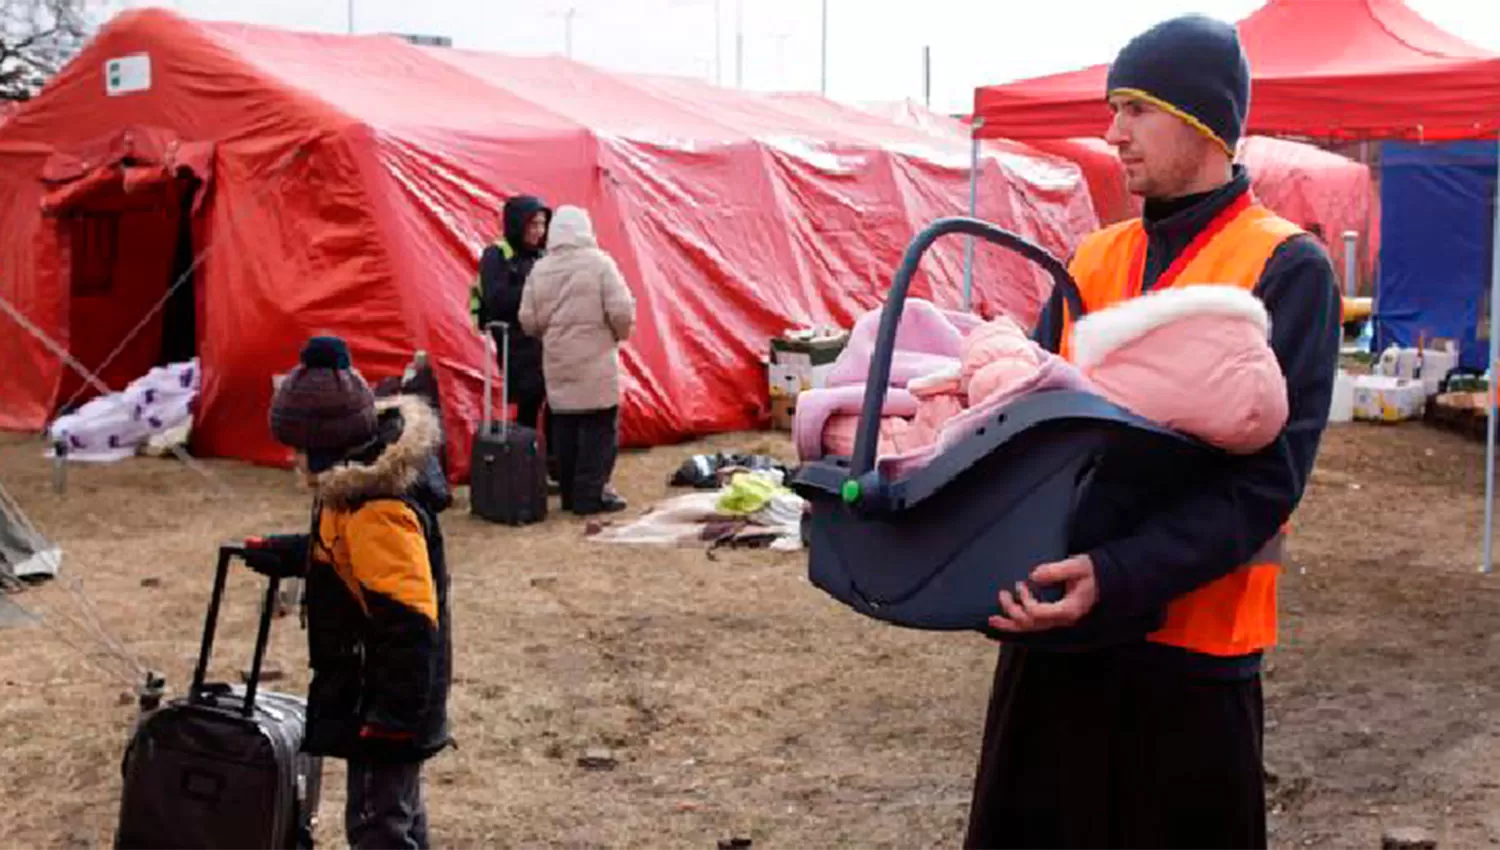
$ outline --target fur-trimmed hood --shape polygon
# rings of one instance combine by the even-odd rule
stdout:
[[[374,498],[400,497],[412,491],[428,469],[441,438],[439,421],[429,405],[418,396],[400,395],[375,401],[383,450],[371,462],[348,461],[307,479],[324,506],[336,510],[345,510]]]

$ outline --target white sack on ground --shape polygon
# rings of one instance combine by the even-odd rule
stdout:
[[[190,425],[192,405],[201,388],[199,363],[196,358],[191,361],[154,368],[121,391],[93,399],[74,412],[58,418],[49,429],[50,443],[66,442],[68,459],[91,462],[113,462],[132,456],[143,446],[154,441],[160,444],[164,435],[172,434],[169,440],[175,442],[184,426]],[[47,457],[53,457],[56,449],[48,448]]]

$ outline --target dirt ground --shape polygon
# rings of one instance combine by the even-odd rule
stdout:
[[[587,541],[579,521],[557,516],[542,527],[514,530],[477,522],[462,502],[444,517],[453,572],[457,655],[452,714],[460,747],[431,762],[426,787],[438,846],[707,847],[738,837],[764,847],[954,847],[960,843],[995,648],[977,637],[914,633],[867,622],[835,605],[805,581],[803,555],[737,550],[710,560],[699,550],[607,546]],[[1273,842],[1278,847],[1376,847],[1387,827],[1424,826],[1446,847],[1500,845],[1500,577],[1479,576],[1484,447],[1418,424],[1336,426],[1330,433],[1308,498],[1297,518],[1282,600],[1283,644],[1271,657],[1267,691]],[[84,632],[91,609],[128,654],[163,672],[179,694],[190,676],[217,543],[257,532],[295,529],[304,518],[304,500],[288,473],[220,462],[206,464],[234,493],[222,497],[177,461],[143,460],[73,470],[65,497],[53,494],[39,443],[0,436],[0,479],[44,531],[66,548],[64,579],[15,597],[48,622],[0,631],[0,846],[107,846],[116,814],[120,756],[133,719],[124,672]],[[706,446],[790,452],[786,441],[766,435],[740,435],[624,456],[617,484],[638,508],[667,494],[667,476],[685,456]],[[243,573],[231,585],[213,675],[233,678],[248,655],[259,585]],[[273,687],[297,691],[305,685],[303,637],[290,617],[277,621],[271,656],[288,677]],[[320,832],[324,844],[341,845],[342,767],[327,765]],[[581,769],[577,759],[593,747],[610,749],[619,761],[613,770]]]

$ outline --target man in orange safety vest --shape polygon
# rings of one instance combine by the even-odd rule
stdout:
[[[1078,246],[1070,265],[1087,312],[1169,287],[1215,284],[1239,285],[1261,298],[1271,317],[1271,344],[1288,383],[1289,421],[1277,440],[1258,454],[1227,458],[1206,485],[1161,508],[1130,535],[1035,570],[1032,581],[1066,588],[1058,602],[1041,603],[1023,586],[1002,593],[993,626],[1002,631],[1027,633],[1089,623],[1150,619],[1154,626],[1109,647],[1067,652],[1004,645],[998,662],[971,807],[967,847],[1147,846],[1154,847],[1263,847],[1267,842],[1262,752],[1261,654],[1277,641],[1276,592],[1285,531],[1314,464],[1328,412],[1340,339],[1340,310],[1334,270],[1320,241],[1253,201],[1248,172],[1233,159],[1250,103],[1250,70],[1233,26],[1202,16],[1186,16],[1162,23],[1131,40],[1111,65],[1104,93],[1114,114],[1105,138],[1117,149],[1131,192],[1144,197],[1143,216],[1093,233]],[[1068,357],[1074,317],[1055,294],[1036,329],[1039,342]]]

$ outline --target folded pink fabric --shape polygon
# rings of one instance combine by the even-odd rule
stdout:
[[[959,367],[955,367],[910,380],[907,388],[918,401],[918,409],[913,421],[918,430],[911,436],[926,439],[923,444],[910,446],[915,449],[935,440],[946,423],[962,413],[967,405],[967,399]]]
[[[1028,394],[1056,390],[1092,391],[1143,417],[1235,453],[1255,453],[1277,437],[1288,416],[1285,380],[1267,338],[1269,319],[1259,298],[1233,286],[1195,285],[1153,293],[1092,313],[1075,324],[1071,341],[1075,365],[1038,347],[1018,324],[1004,316],[989,322],[941,310],[922,300],[909,301],[901,323],[878,443],[879,463],[887,475],[906,475],[988,423],[1001,408]],[[877,309],[860,318],[826,388],[800,395],[793,434],[802,460],[852,452],[880,313]]]
[[[826,454],[848,454],[852,452],[854,430],[849,432],[846,440],[843,432],[852,426],[835,422],[842,416],[853,420],[853,428],[857,431],[857,420],[862,408],[865,390],[864,385],[849,385],[804,391],[798,395],[793,423],[793,438],[799,458],[804,461],[822,457]],[[881,416],[886,419],[895,418],[906,421],[918,413],[918,400],[904,388],[890,387],[887,392]],[[830,428],[835,431],[833,445],[829,443]],[[847,441],[847,451],[839,451]]]
[[[1273,441],[1284,427],[1288,416],[1287,386],[1278,361],[1268,341],[1269,317],[1260,299],[1239,286],[1191,285],[1150,293],[1086,316],[1075,325],[1072,340],[1074,362],[1105,397],[1141,416],[1236,454],[1255,453]]]
[[[910,419],[896,416],[886,416],[881,419],[877,440],[877,457],[903,455],[917,451],[936,440],[936,432],[922,420],[919,413],[918,417]],[[837,456],[852,456],[857,438],[859,419],[858,415],[840,414],[829,417],[825,427],[823,437],[823,447],[827,454]]]
[[[1043,350],[1040,365],[1028,375],[1001,385],[991,394],[946,422],[938,432],[934,442],[912,451],[881,457],[878,463],[883,473],[894,476],[904,475],[924,466],[932,459],[990,422],[995,414],[1019,398],[1032,393],[1063,390],[1093,391],[1093,387],[1086,377],[1070,363]]]
[[[985,324],[985,320],[980,316],[974,313],[950,310],[939,308],[944,316],[962,336],[966,337],[977,328]]]
[[[898,328],[892,361],[890,382],[891,386],[904,387],[910,379],[946,368],[960,357],[964,336],[947,312],[922,299],[910,299],[906,302]],[[827,383],[829,387],[862,385],[867,381],[882,313],[879,308],[862,315],[855,323],[846,346],[829,372]]]
[[[963,344],[961,378],[967,394],[968,406],[976,405],[1016,384],[1023,383],[1031,379],[1049,355],[1043,348],[1032,341],[1021,327],[1009,318],[1002,317],[978,327],[967,336]]]

